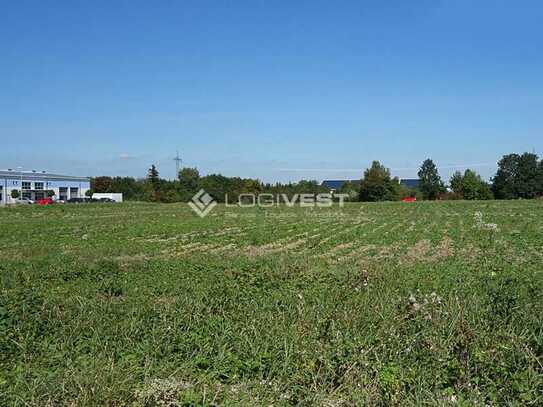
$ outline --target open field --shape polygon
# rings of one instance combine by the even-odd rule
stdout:
[[[3,405],[298,405],[452,405],[543,404],[543,201],[487,202],[466,202],[350,204],[344,208],[316,209],[287,208],[251,209],[216,208],[206,219],[197,218],[186,205],[141,204],[0,208],[0,398]]]

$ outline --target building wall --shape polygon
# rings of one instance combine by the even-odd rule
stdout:
[[[51,181],[44,179],[32,179],[23,175],[22,182],[26,187],[25,183],[30,183],[30,190],[23,189],[23,193],[29,193],[35,197],[36,193],[36,183],[41,183],[43,186],[43,191],[46,197],[46,191],[52,190],[56,193],[53,199],[60,200],[61,198],[61,192],[66,191],[65,199],[68,199],[76,197],[84,197],[86,192],[90,189],[90,181],[58,180]],[[15,179],[11,177],[9,178],[0,178],[1,194],[0,204],[3,205],[13,203],[14,200],[11,197],[12,189],[21,192],[21,179]]]

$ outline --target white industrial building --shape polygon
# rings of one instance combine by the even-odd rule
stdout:
[[[90,189],[90,178],[86,177],[69,176],[35,171],[22,171],[9,169],[7,170],[0,170],[0,205],[10,204],[15,201],[12,197],[12,191],[17,190],[22,198],[26,198],[34,201],[48,197],[48,191],[53,191],[49,194],[54,194],[53,199],[61,201],[65,201],[71,198],[78,198],[85,197],[86,192]]]

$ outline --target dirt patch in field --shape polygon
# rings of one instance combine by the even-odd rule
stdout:
[[[133,254],[129,255],[125,255],[117,256],[112,258],[113,261],[118,262],[121,267],[125,267],[133,264],[134,263],[138,263],[145,262],[151,259],[152,257],[151,255],[143,254]]]
[[[442,240],[439,246],[437,252],[432,256],[437,260],[447,258],[453,255],[454,254],[454,250],[453,243],[452,239],[447,236],[445,236]]]
[[[243,253],[244,254],[249,257],[259,257],[267,255],[276,253],[287,252],[293,250],[306,243],[307,239],[300,239],[295,241],[283,243],[270,243],[265,245],[259,246],[249,246],[242,249]]]
[[[328,258],[335,257],[338,253],[351,248],[355,245],[355,242],[350,242],[346,243],[342,243],[338,244],[327,251],[317,256],[320,258]]]
[[[372,255],[368,255],[367,251],[373,250],[378,247],[374,245],[360,245],[352,250],[345,253],[340,254],[336,252],[335,255],[326,257],[327,264],[336,264],[358,258],[360,263],[366,264],[371,261],[373,257]]]
[[[454,251],[452,239],[447,236],[445,236],[438,246],[433,246],[431,242],[427,239],[424,239],[416,243],[415,245],[408,248],[407,253],[403,256],[402,263],[431,262],[440,261],[453,255]]]

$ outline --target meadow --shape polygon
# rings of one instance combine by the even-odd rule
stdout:
[[[0,405],[65,406],[317,405],[322,406],[389,405],[543,405],[543,201],[527,201],[443,202],[348,204],[343,208],[227,208],[220,204],[205,218],[196,217],[185,204],[119,204],[0,208]]]

